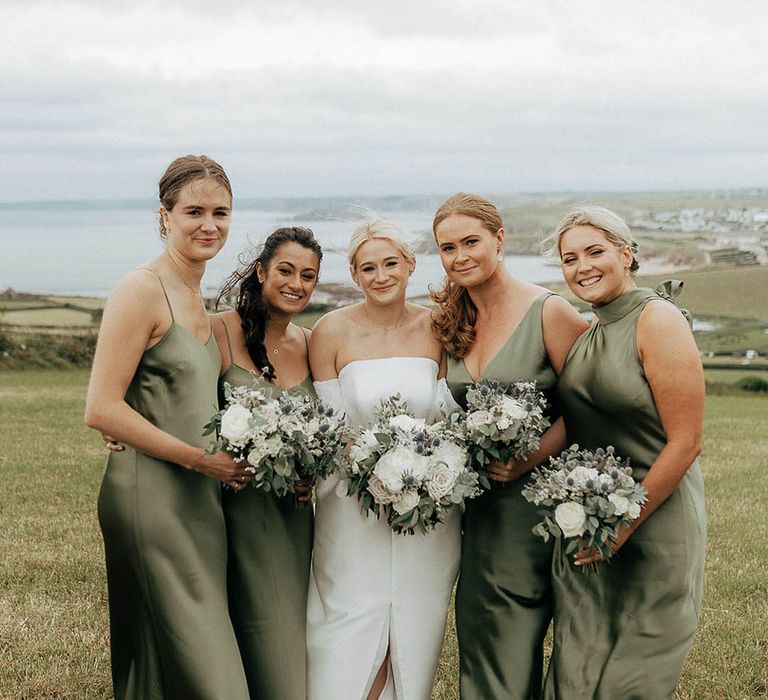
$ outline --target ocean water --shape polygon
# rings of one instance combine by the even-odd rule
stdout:
[[[130,200],[109,202],[61,202],[0,204],[0,291],[10,287],[18,291],[63,295],[106,296],[121,276],[159,254],[164,246],[157,232],[157,213],[153,204]],[[306,201],[273,200],[235,207],[228,242],[216,258],[209,262],[203,283],[206,294],[213,294],[237,265],[239,256],[252,257],[255,247],[276,227],[287,224],[310,227],[325,250],[320,283],[352,284],[344,251],[355,222],[343,214],[320,214],[316,208],[307,212]],[[379,215],[397,223],[408,236],[417,239],[430,235],[434,206],[397,206],[375,209]],[[560,271],[538,256],[506,256],[506,264],[512,274],[521,279],[538,282],[560,279]],[[414,296],[426,293],[429,285],[439,285],[445,277],[438,256],[425,254],[418,257],[416,270],[411,280],[409,294]]]

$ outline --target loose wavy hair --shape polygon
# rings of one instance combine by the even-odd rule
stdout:
[[[430,289],[430,297],[437,307],[432,315],[432,330],[450,356],[457,359],[465,357],[473,345],[476,336],[475,325],[477,318],[477,310],[466,288],[446,278],[443,289],[439,290]],[[433,234],[437,239],[437,227],[448,217],[455,214],[467,216],[477,220],[494,237],[503,226],[503,220],[496,206],[487,199],[479,195],[463,193],[457,193],[448,198],[438,209],[433,220]]]
[[[322,259],[322,248],[315,238],[311,229],[300,227],[283,227],[277,229],[267,237],[256,257],[242,268],[232,273],[223,286],[217,298],[217,307],[224,297],[236,291],[237,295],[234,307],[240,317],[247,350],[254,366],[262,370],[265,377],[272,381],[277,375],[270,360],[264,343],[267,320],[270,312],[262,297],[263,284],[259,279],[257,268],[259,263],[266,274],[270,263],[281,246],[287,243],[294,242],[315,253],[318,260],[318,270]]]

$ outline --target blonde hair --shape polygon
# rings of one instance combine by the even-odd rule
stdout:
[[[431,299],[438,306],[432,316],[432,326],[434,333],[450,356],[457,359],[465,357],[471,348],[476,336],[475,325],[477,318],[477,310],[466,288],[446,278],[443,290],[430,290]],[[487,199],[479,195],[460,192],[449,197],[436,211],[433,221],[433,233],[437,238],[437,228],[448,217],[455,214],[467,216],[476,220],[494,237],[503,226],[503,219],[496,206]]]
[[[639,263],[636,258],[639,248],[638,244],[633,237],[629,228],[622,218],[609,209],[595,205],[580,205],[572,208],[565,216],[544,243],[547,254],[559,260],[562,236],[571,229],[577,226],[590,226],[602,232],[607,240],[617,248],[623,250],[628,247],[632,254],[632,261],[629,272],[634,276],[639,268]]]
[[[354,269],[356,264],[356,255],[363,244],[371,240],[377,239],[390,240],[406,260],[415,260],[415,255],[401,229],[392,222],[377,218],[365,221],[357,226],[353,231],[348,248],[348,258],[350,267]]]

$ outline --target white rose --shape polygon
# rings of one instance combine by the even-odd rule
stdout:
[[[447,440],[443,440],[430,457],[430,462],[433,467],[439,463],[442,463],[448,467],[456,477],[462,472],[466,465],[468,459],[468,455],[467,451],[455,443]]]
[[[379,460],[373,470],[374,474],[379,477],[389,491],[399,493],[403,488],[403,475],[409,473],[420,480],[427,471],[429,464],[428,458],[417,454],[412,450],[406,447],[399,445],[385,453]]]
[[[373,495],[375,502],[382,504],[388,504],[400,499],[398,495],[394,495],[386,488],[381,480],[373,474],[369,480],[367,490]]]
[[[416,419],[407,415],[403,414],[392,417],[389,421],[389,426],[394,429],[399,429],[407,432],[412,431],[424,425],[424,419]]]
[[[420,500],[419,494],[414,490],[408,490],[403,492],[399,500],[395,501],[392,507],[397,513],[401,515],[410,511],[418,505]]]
[[[581,536],[584,532],[586,523],[586,514],[582,505],[578,503],[570,502],[559,504],[555,511],[555,521],[562,531],[565,537]]]
[[[641,512],[641,507],[638,503],[630,502],[628,507],[627,514],[632,521],[638,518]]]
[[[518,401],[509,396],[506,395],[501,398],[501,407],[504,415],[513,420],[523,420],[528,415],[523,405]]]
[[[426,484],[428,493],[434,501],[438,501],[452,492],[458,473],[453,471],[450,467],[443,463],[438,463],[431,468],[427,475]]]
[[[244,443],[248,435],[251,412],[244,407],[238,404],[234,404],[227,409],[222,416],[220,432],[221,436],[234,445],[240,446]]]
[[[630,503],[628,499],[624,496],[619,495],[614,493],[608,494],[608,499],[614,506],[614,510],[615,514],[620,516],[625,514],[629,509]]]
[[[483,410],[478,410],[467,415],[466,420],[467,428],[470,430],[476,430],[481,426],[490,424],[493,422],[493,418],[490,412]]]

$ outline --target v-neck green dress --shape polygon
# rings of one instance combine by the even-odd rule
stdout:
[[[460,657],[460,687],[463,700],[536,698],[540,694],[543,669],[543,642],[551,617],[551,573],[552,545],[533,535],[531,529],[538,520],[535,507],[522,497],[521,490],[529,480],[527,476],[510,483],[492,482],[491,490],[468,502],[463,527],[461,571],[456,596],[456,620]],[[548,401],[551,421],[557,416],[554,391],[558,379],[549,362],[543,340],[542,311],[549,292],[535,299],[518,326],[484,371],[482,377],[494,378],[506,383],[535,380]],[[462,360],[448,359],[447,382],[454,397],[462,406],[466,406],[466,389],[473,381]]]
[[[223,501],[229,555],[227,587],[232,621],[239,645],[252,699],[302,699],[306,697],[306,612],[313,537],[313,510],[311,506],[297,507],[292,497],[280,498],[256,488],[247,487],[241,491],[223,491]],[[221,384],[256,386],[269,393],[281,391],[265,379],[232,363],[220,379]],[[311,379],[307,377],[299,384],[285,391],[292,393],[314,395]]]
[[[599,563],[596,571],[578,569],[564,553],[562,542],[557,542],[553,563],[555,602],[554,648],[545,686],[547,700],[613,700],[620,698],[643,700],[671,700],[697,626],[702,594],[706,530],[703,481],[698,461],[694,461],[672,495],[635,531],[611,561]],[[575,342],[557,386],[569,441],[589,450],[613,444],[617,455],[630,458],[635,479],[642,480],[666,443],[666,436],[636,348],[637,320],[648,302],[660,297],[655,291],[637,288],[594,310],[598,321]]]
[[[226,534],[218,481],[200,473],[148,456],[126,445],[124,451],[110,453],[99,496],[98,513],[104,539],[109,599],[113,686],[116,700],[247,700],[248,694],[236,638],[230,621],[226,591]],[[202,438],[203,428],[217,408],[217,382],[221,361],[213,336],[204,344],[176,322],[169,302],[172,325],[160,342],[144,351],[125,397],[127,404],[161,429],[194,446],[208,447],[207,441]]]

